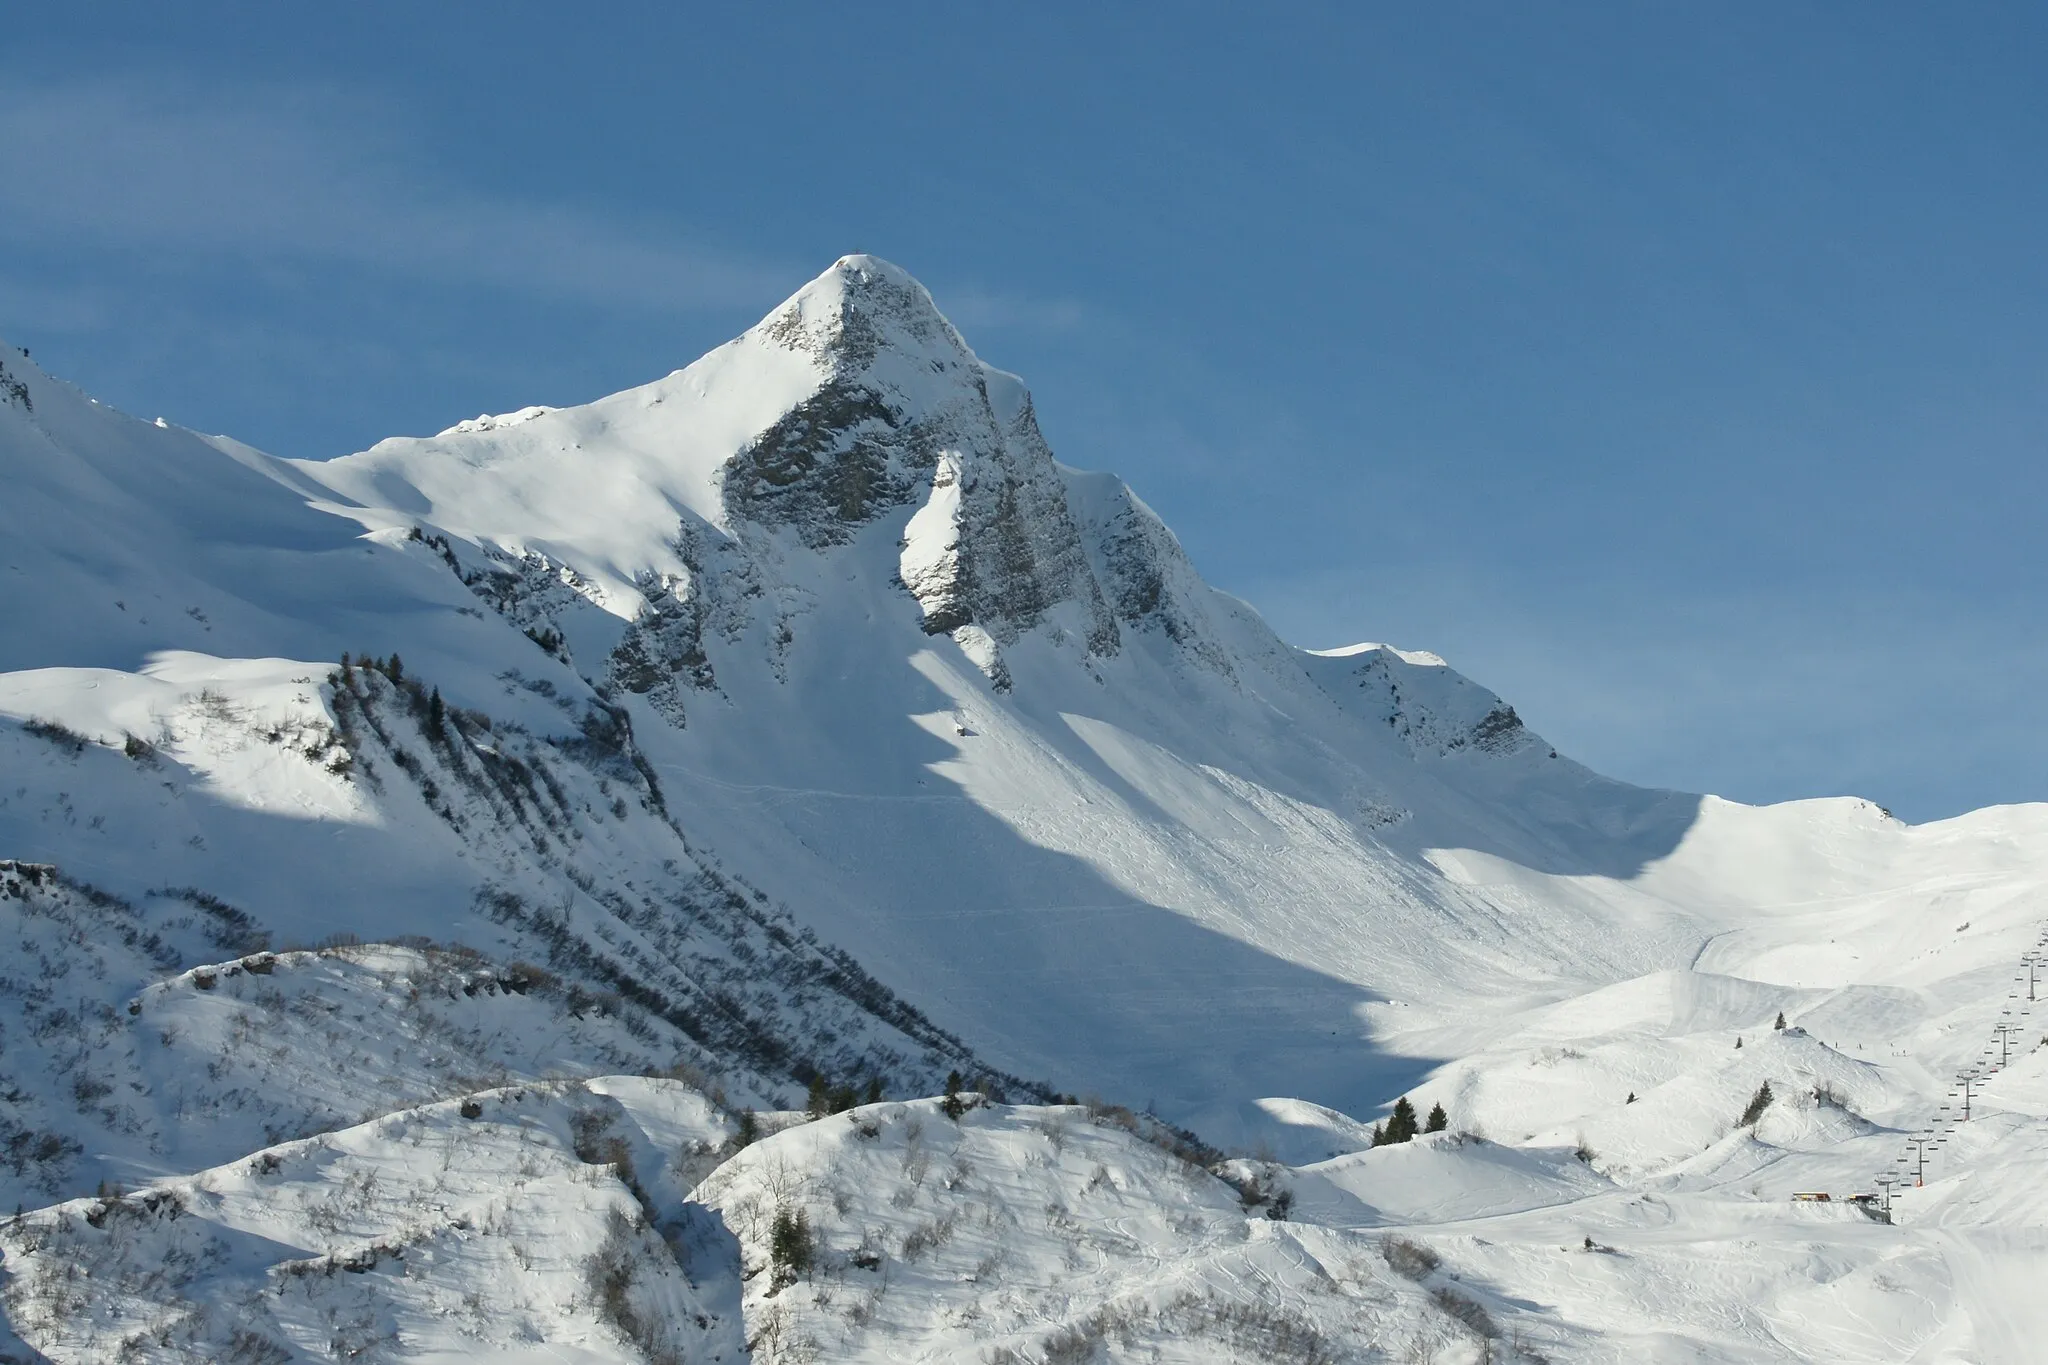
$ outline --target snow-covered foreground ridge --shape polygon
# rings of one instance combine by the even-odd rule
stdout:
[[[2048,813],[2028,805],[1915,828],[1848,798],[1760,809],[1611,782],[1558,755],[1503,702],[1429,654],[1376,645],[1302,652],[1199,577],[1169,530],[1121,481],[1056,462],[1021,381],[981,363],[915,280],[873,257],[846,257],[738,339],[669,376],[581,407],[531,407],[328,461],[291,461],[101,407],[8,349],[0,369],[0,835],[0,1208],[25,1209],[0,1235],[0,1357],[214,1359],[1092,1359],[2023,1360],[2045,1326],[2009,1287],[2042,1269],[2047,1099],[2023,956],[2040,944]],[[1942,1139],[1892,1225],[1793,1192],[1864,1192],[1921,1131]],[[790,1109],[814,1088],[878,1102],[737,1146],[740,1112]],[[1371,1124],[1402,1094],[1448,1109],[1452,1132],[1368,1152]],[[925,1101],[954,1070],[992,1101],[953,1119]],[[817,1252],[800,1271],[773,1254],[799,1212]]]

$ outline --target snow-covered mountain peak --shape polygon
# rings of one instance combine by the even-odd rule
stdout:
[[[663,379],[578,406],[526,408],[462,421],[429,438],[396,438],[340,460],[294,462],[300,472],[339,495],[338,507],[373,529],[427,523],[483,547],[574,564],[606,588],[609,608],[628,617],[642,605],[634,586],[641,574],[687,575],[672,544],[693,525],[737,540],[746,527],[790,528],[814,548],[845,542],[853,529],[913,500],[948,445],[973,454],[1017,431],[1036,435],[1022,383],[981,363],[915,278],[874,256],[848,256],[834,263],[742,335]]]
[[[1422,667],[1449,667],[1445,659],[1431,651],[1407,650],[1380,642],[1361,642],[1329,649],[1305,649],[1304,653],[1323,658],[1350,658],[1384,652],[1410,665]]]
[[[744,647],[777,671],[815,594],[808,581],[829,570],[815,555],[872,540],[853,570],[929,634],[953,634],[992,681],[1006,678],[1000,649],[1056,615],[1055,629],[1098,655],[1118,648],[1118,627],[1071,506],[1070,474],[1053,461],[1021,380],[982,363],[914,277],[874,256],[845,256],[742,334],[681,371],[589,404],[470,419],[429,438],[398,438],[339,460],[293,463],[289,477],[325,489],[321,504],[378,531],[421,531],[467,583],[526,628],[628,690],[667,695],[676,714],[683,689],[715,687],[717,640],[767,639]],[[1177,550],[1160,527],[1102,554],[1105,570],[1135,577],[1128,618],[1157,611],[1168,575],[1147,564]],[[579,624],[580,606],[595,606],[608,622]],[[1124,522],[1156,520],[1125,508]]]
[[[809,356],[828,366],[835,377],[852,378],[885,361],[911,362],[940,372],[979,364],[969,346],[940,311],[926,288],[901,267],[870,255],[849,255],[841,258],[789,298],[753,330],[770,341]]]
[[[2048,1052],[2033,1041],[2048,807],[2006,807],[1916,829],[1847,797],[1763,808],[1610,782],[1556,753],[1503,699],[1432,654],[1373,644],[1300,651],[1199,575],[1170,530],[1121,480],[1056,463],[1020,382],[980,362],[913,279],[873,258],[849,257],[688,369],[579,407],[517,407],[328,462],[279,462],[227,439],[123,415],[0,349],[0,358],[0,1142],[0,1202],[59,1201],[0,1222],[0,1363],[364,1358],[648,1360],[1170,1359],[2035,1360],[2042,1324],[2012,1325],[2043,1270]],[[1905,1148],[1917,1175],[1888,1224],[1845,1201]],[[1373,1121],[1401,1096],[1449,1127],[1375,1148]],[[1942,1099],[1967,1067],[1975,1117]],[[966,1093],[923,1101],[956,1071]]]

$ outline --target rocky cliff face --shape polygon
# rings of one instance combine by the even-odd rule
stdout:
[[[1436,655],[1373,644],[1309,655],[1304,661],[1312,676],[1341,707],[1377,726],[1383,724],[1415,756],[1439,758],[1465,753],[1504,757],[1539,749],[1549,753],[1547,744],[1526,728],[1512,706],[1490,691],[1453,671]]]
[[[649,698],[674,723],[686,723],[691,696],[718,688],[721,650],[748,650],[778,672],[809,608],[816,565],[895,525],[902,541],[892,566],[928,634],[953,636],[999,687],[1008,685],[1002,649],[1040,627],[1098,657],[1122,647],[1121,625],[1163,625],[1171,639],[1197,645],[1192,619],[1161,591],[1160,563],[1179,556],[1164,528],[1127,498],[1121,522],[1083,525],[1021,381],[981,362],[912,277],[874,257],[845,257],[729,345],[670,377],[582,408],[543,409],[471,420],[427,440],[391,440],[360,456],[300,468],[365,509],[420,507],[424,535],[482,600],[594,679]],[[621,504],[622,518],[598,516],[599,488]]]
[[[1001,684],[1000,648],[1070,604],[1088,650],[1108,654],[1119,646],[1118,630],[1091,569],[1058,472],[1021,382],[980,362],[914,279],[883,262],[856,256],[837,263],[754,329],[761,338],[809,358],[822,374],[819,386],[733,456],[722,476],[725,507],[735,526],[791,530],[813,550],[844,544],[862,527],[909,503],[920,504],[905,530],[899,574],[921,609],[927,633],[955,635]]]
[[[1173,533],[1122,481],[1114,476],[1067,471],[1070,499],[1082,524],[1095,575],[1115,619],[1132,632],[1155,633],[1206,667],[1229,677],[1235,671],[1205,601],[1210,595]]]

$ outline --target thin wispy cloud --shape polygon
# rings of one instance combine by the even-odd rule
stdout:
[[[1091,310],[1078,300],[1039,298],[969,286],[941,290],[935,300],[953,323],[962,329],[1016,330],[1058,334],[1069,332],[1091,323]]]
[[[398,276],[467,283],[539,297],[613,307],[672,309],[756,304],[790,287],[793,269],[705,247],[670,225],[624,222],[548,196],[546,167],[537,165],[530,185],[495,189],[469,185],[424,157],[388,109],[345,92],[105,83],[20,85],[0,90],[0,143],[10,148],[8,174],[0,179],[0,235],[19,241],[89,240],[104,246],[268,260],[341,263]]]

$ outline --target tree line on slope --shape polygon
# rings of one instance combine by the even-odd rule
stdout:
[[[1434,1105],[1426,1120],[1419,1129],[1416,1111],[1410,1100],[1404,1096],[1397,1101],[1389,1119],[1373,1127],[1371,1145],[1375,1148],[1412,1141],[1419,1132],[1430,1133],[1445,1131],[1448,1126],[1448,1115],[1440,1102]]]

